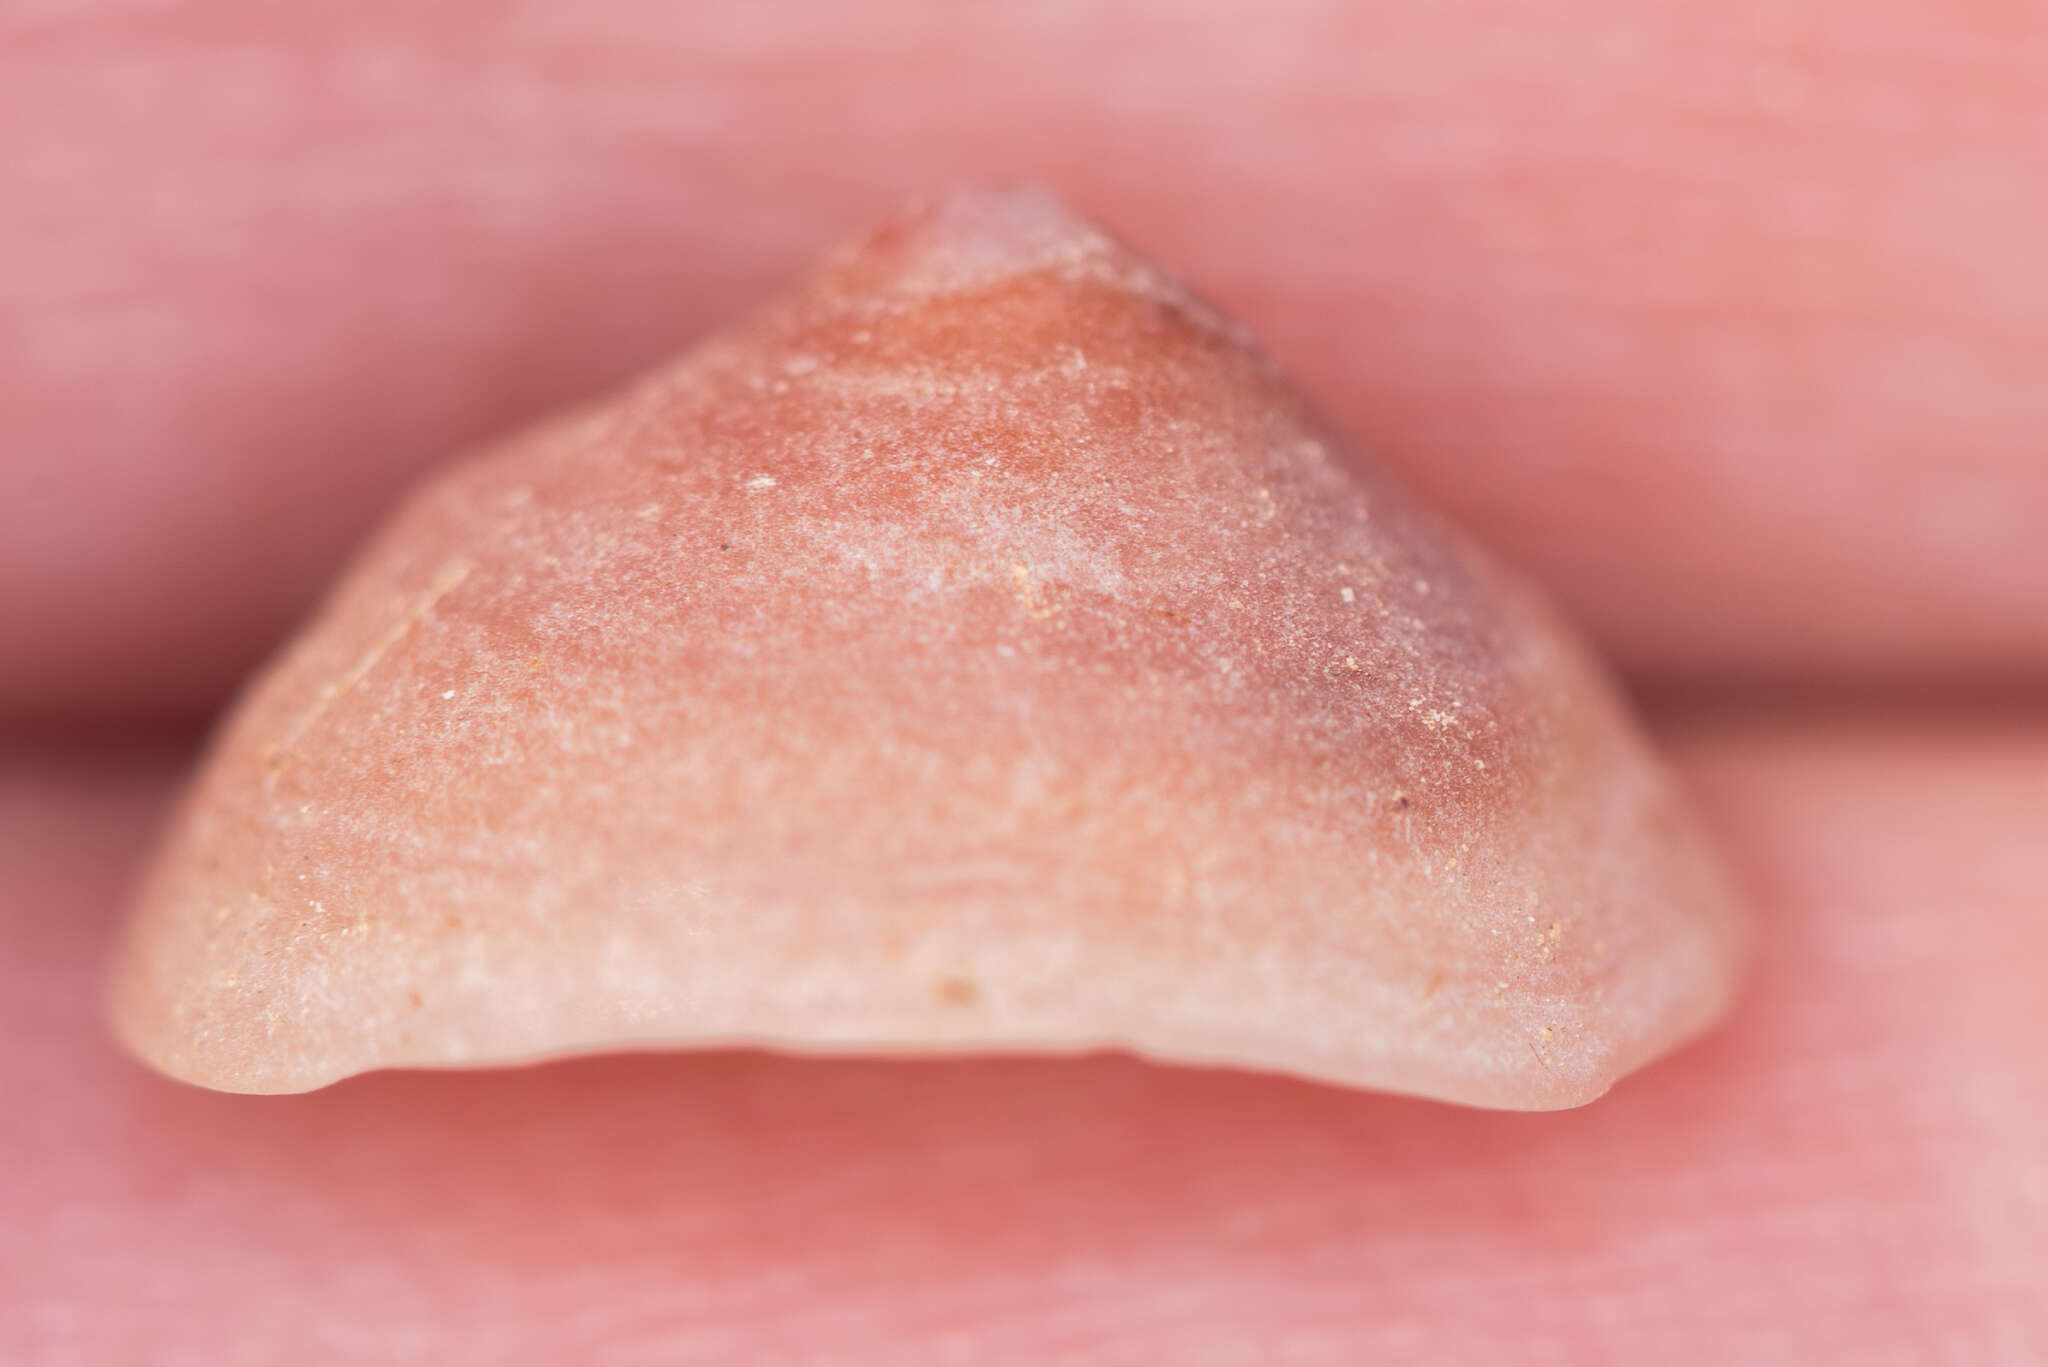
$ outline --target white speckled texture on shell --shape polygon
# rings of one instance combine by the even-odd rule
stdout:
[[[611,1048],[726,1043],[859,1051],[1132,1049],[1512,1108],[1575,1105],[1712,1021],[1732,993],[1742,919],[1704,841],[1597,670],[1528,593],[1335,442],[1242,336],[1168,279],[1037,192],[965,192],[906,215],[827,263],[800,291],[615,398],[450,470],[411,499],[231,717],[180,811],[119,955],[112,999],[117,1030],[138,1054],[173,1075],[226,1090],[297,1091],[377,1067],[498,1063]]]

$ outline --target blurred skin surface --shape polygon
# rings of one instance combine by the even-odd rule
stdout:
[[[2048,809],[2048,726],[1739,721],[1663,731],[1761,899],[1771,946],[1733,1024],[1584,1109],[1541,1116],[1478,1112],[1246,1074],[1146,1067],[1124,1059],[906,1064],[804,1061],[732,1053],[592,1060],[507,1073],[383,1074],[297,1097],[234,1098],[183,1088],[129,1064],[102,1034],[94,998],[121,893],[175,772],[166,759],[18,763],[0,792],[8,943],[0,1021],[17,1044],[0,1062],[17,1113],[0,1137],[11,1182],[0,1200],[0,1358],[22,1363],[493,1362],[1177,1363],[2040,1362],[2048,1344],[2040,1305],[2048,1118],[2039,833]]]
[[[2048,871],[2048,540],[2048,151],[2048,20],[2034,4],[1289,4],[1260,11],[1177,6],[23,4],[0,17],[0,707],[20,744],[0,758],[0,1003],[12,1113],[1,1134],[0,1358],[12,1362],[605,1361],[2040,1362],[2048,1319],[2032,1301],[2048,1261],[2048,1086],[2039,1058]],[[1799,710],[1718,705],[1661,729],[1763,906],[1757,984],[1728,1029],[1581,1113],[1501,1117],[1239,1075],[1092,1063],[823,1064],[735,1054],[594,1061],[508,1074],[369,1077],[311,1097],[253,1100],[181,1090],[119,1059],[99,1028],[95,992],[114,918],[179,760],[117,739],[135,717],[198,717],[218,705],[400,487],[447,454],[628,375],[731,316],[817,250],[918,189],[1009,176],[1043,179],[1243,318],[1336,422],[1540,580],[1635,677],[1705,699],[1797,687],[1822,700]],[[2022,703],[1995,724],[1932,708],[1833,721],[1828,691],[2004,684]]]
[[[2048,19],[2037,4],[1901,0],[1856,4],[1389,3],[1155,4],[473,4],[27,3],[0,20],[0,149],[9,206],[0,219],[0,391],[17,478],[0,512],[0,641],[33,641],[32,667],[5,671],[0,702],[63,710],[206,707],[252,665],[396,492],[453,449],[582,397],[677,350],[909,196],[959,180],[1039,180],[1242,319],[1332,416],[1498,551],[1536,571],[1623,664],[1662,675],[1859,677],[1870,668],[1938,677],[2047,668],[2048,384],[2048,135]]]

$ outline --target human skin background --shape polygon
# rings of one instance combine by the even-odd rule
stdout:
[[[672,5],[661,0],[550,4],[13,1],[0,14],[0,347],[11,495],[0,503],[0,641],[34,641],[33,666],[0,673],[0,703],[72,710],[210,705],[257,659],[396,492],[453,448],[588,395],[678,349],[913,193],[957,180],[1040,179],[1244,321],[1334,418],[1499,551],[1535,570],[1623,664],[1666,676],[2040,673],[2048,668],[2048,540],[2036,534],[2048,493],[2048,127],[2048,15],[2032,0],[1441,3],[1168,3]]]
[[[2048,400],[2048,136],[2048,17],[2035,5],[1287,5],[1245,20],[1185,6],[51,5],[29,0],[0,15],[0,702],[12,737],[0,767],[1,1054],[0,1359],[33,1362],[400,1360],[1096,1360],[1500,1361],[2042,1361],[2048,1320],[2025,1296],[2048,1265],[2048,1084],[2040,1064],[2048,828]],[[219,703],[402,484],[450,451],[629,375],[700,334],[913,189],[1013,174],[1047,180],[1243,317],[1341,426],[1545,582],[1631,673],[1694,699],[1660,727],[1763,905],[1756,985],[1727,1030],[1580,1113],[1506,1117],[1234,1075],[1092,1063],[818,1064],[736,1055],[588,1061],[511,1074],[374,1077],[301,1099],[209,1097],[143,1074],[103,1040],[93,999],[110,929],[179,757],[132,738],[137,719],[195,719]],[[1841,715],[1828,690],[1918,690],[1921,704]],[[1993,720],[1927,692],[1997,684],[2018,700]]]
[[[175,757],[19,760],[0,783],[0,866],[8,957],[0,971],[0,1079],[12,1111],[0,1134],[0,1358],[12,1363],[595,1362],[1069,1363],[2040,1363],[2048,1353],[2039,1283],[2048,1259],[2048,1077],[2038,1056],[2048,1017],[2037,968],[2048,957],[2039,833],[2048,803],[2048,729],[2035,722],[1806,722],[1795,717],[1667,724],[1662,731],[1759,896],[1770,936],[1748,999],[1728,1028],[1583,1109],[1540,1116],[1490,1113],[1253,1075],[1150,1067],[1132,1061],[822,1062],[728,1053],[587,1060],[516,1072],[377,1074],[303,1096],[256,1099],[197,1092],[140,1070],[103,1036],[94,995],[127,873],[167,795]]]

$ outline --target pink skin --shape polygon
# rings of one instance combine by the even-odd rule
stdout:
[[[599,0],[567,10],[406,1],[187,4],[9,5],[0,21],[0,388],[15,495],[0,501],[0,641],[35,641],[34,667],[0,670],[0,706],[189,708],[214,702],[304,607],[341,553],[416,474],[451,451],[645,369],[909,196],[958,180],[1041,179],[1246,321],[1317,402],[1497,550],[1533,569],[1625,664],[1662,675],[1858,676],[1871,667],[1942,677],[2048,668],[2048,460],[2048,254],[2046,23],[2035,4],[1907,0],[1637,6],[1610,0],[1503,4],[1297,0],[1245,23],[1192,21],[1184,4],[714,6]]]
[[[17,1177],[0,1196],[0,1359],[16,1363],[807,1361],[903,1364],[973,1362],[1256,1362],[1283,1343],[1303,1362],[2040,1362],[2048,1343],[2037,1291],[2048,1254],[2041,1164],[2048,1131],[2040,826],[2048,807],[2048,725],[1853,724],[1826,728],[1747,720],[1664,731],[1762,902],[1770,940],[1750,996],[1730,1027],[1582,1110],[1530,1117],[1478,1112],[1241,1074],[1094,1062],[826,1063],[734,1053],[593,1060],[504,1073],[385,1074],[290,1098],[234,1098],[179,1087],[128,1063],[102,1034],[93,1001],[123,886],[169,786],[167,762],[18,764],[0,794],[0,882],[8,887],[0,1027],[22,1044],[0,1061],[16,1118],[0,1131],[0,1161]]]
[[[213,706],[397,488],[442,454],[645,366],[916,186],[1010,173],[1050,180],[1248,319],[1324,407],[1553,588],[1637,674],[1685,684],[2036,680],[2048,666],[2048,390],[2041,70],[2048,29],[2029,5],[1613,6],[1301,5],[1245,34],[1172,8],[1022,7],[797,7],[594,5],[518,21],[477,5],[264,6],[243,2],[0,17],[0,463],[0,707],[102,723]],[[2048,715],[1991,725],[1881,716],[1817,727],[1810,711],[1665,729],[1764,910],[1756,986],[1728,1029],[1579,1113],[1494,1116],[1237,1075],[1094,1063],[823,1064],[730,1055],[583,1062],[520,1073],[366,1078],[311,1097],[247,1100],[177,1088],[120,1059],[99,1028],[94,994],[123,887],[171,782],[171,763],[104,742],[0,757],[0,1004],[9,1113],[0,1144],[0,1361],[67,1362],[727,1360],[1252,1361],[1291,1348],[1300,1362],[2048,1360],[2044,1008]]]

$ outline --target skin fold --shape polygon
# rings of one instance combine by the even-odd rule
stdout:
[[[0,1359],[13,1363],[624,1362],[2037,1363],[2048,1359],[2041,991],[2048,651],[2047,232],[2048,20],[2020,0],[1481,4],[699,5],[26,0],[0,8],[0,1015],[1,1022]],[[1755,984],[1726,1029],[1579,1112],[1521,1117],[1131,1061],[812,1063],[741,1053],[580,1061],[519,1073],[372,1076],[301,1098],[223,1098],[155,1078],[119,1055],[96,1009],[117,915],[191,750],[153,747],[136,728],[212,714],[398,494],[436,461],[622,381],[735,316],[817,252],[916,193],[966,178],[1045,181],[1246,322],[1335,424],[1541,583],[1633,680],[1705,701],[1656,729],[1761,909]],[[1842,689],[1925,692],[1926,708],[1842,718]],[[2002,722],[1967,704],[1980,687],[2017,700]]]

